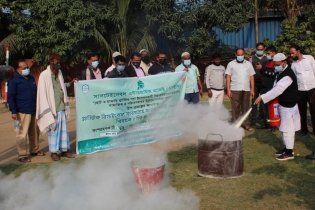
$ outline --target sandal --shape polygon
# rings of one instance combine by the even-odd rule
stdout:
[[[38,151],[35,153],[30,153],[31,156],[45,156],[45,153],[42,151]]]
[[[32,161],[27,157],[21,157],[23,158],[19,158],[18,160],[23,163],[27,163]]]
[[[65,152],[62,152],[61,155],[62,157],[73,158],[75,157],[75,155],[69,151]]]
[[[57,153],[52,153],[51,155],[51,159],[54,161],[59,161],[60,159],[60,158]]]

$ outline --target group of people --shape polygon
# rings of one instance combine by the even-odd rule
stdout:
[[[242,47],[235,50],[235,59],[228,63],[226,69],[221,63],[221,56],[218,52],[213,54],[213,63],[205,69],[205,83],[207,90],[209,106],[214,109],[222,107],[225,88],[231,101],[233,122],[237,120],[240,116],[248,111],[251,100],[252,106],[252,120],[246,119],[241,126],[250,132],[257,122],[257,113],[259,109],[259,116],[264,122],[262,129],[269,129],[267,103],[275,98],[279,100],[279,111],[281,118],[281,124],[279,128],[285,148],[276,153],[277,159],[282,160],[294,159],[293,151],[295,136],[295,131],[302,130],[302,135],[306,135],[308,131],[306,114],[308,102],[310,108],[313,130],[315,135],[315,104],[311,103],[313,94],[315,90],[315,62],[312,56],[302,54],[299,46],[293,44],[290,48],[290,55],[293,61],[291,65],[283,53],[277,53],[275,46],[269,46],[266,50],[263,43],[257,43],[255,54],[249,60],[245,59],[245,51]],[[29,137],[30,155],[43,156],[44,152],[38,150],[39,132],[48,132],[48,143],[52,161],[60,160],[59,150],[62,157],[72,158],[75,156],[71,152],[66,120],[70,115],[70,111],[67,96],[67,88],[78,79],[74,78],[70,83],[65,83],[60,68],[61,57],[57,54],[50,54],[50,65],[40,75],[37,89],[34,77],[30,76],[30,69],[24,60],[18,61],[17,75],[8,83],[8,100],[13,120],[20,120],[20,129],[16,136],[19,159],[22,163],[30,162],[27,151],[27,141]],[[87,67],[80,72],[80,80],[106,79],[128,77],[139,77],[137,78],[173,72],[167,61],[167,56],[165,52],[157,52],[155,63],[150,62],[149,50],[143,49],[139,52],[132,53],[129,61],[117,51],[112,54],[112,65],[105,71],[99,68],[99,62],[97,54],[92,54],[87,57]],[[199,94],[202,98],[203,89],[198,68],[191,61],[191,56],[189,52],[183,52],[181,56],[181,64],[175,68],[175,72],[184,71],[186,72],[184,77],[186,81],[185,99],[188,103],[195,104],[199,103]],[[315,152],[305,158],[315,160]],[[271,127],[272,132],[277,128]]]
[[[70,118],[70,111],[67,93],[67,88],[77,80],[75,79],[68,83],[64,82],[60,63],[62,58],[57,54],[51,54],[49,58],[50,63],[44,71],[40,75],[37,87],[34,77],[30,75],[30,68],[25,60],[18,60],[17,75],[8,82],[8,101],[13,120],[19,121],[19,129],[16,133],[16,142],[18,153],[18,160],[23,163],[32,162],[28,155],[27,144],[29,139],[29,156],[45,156],[44,152],[39,150],[39,134],[48,132],[48,145],[52,160],[56,161],[60,160],[60,157],[75,158],[74,154],[70,150],[70,144],[69,135],[66,122],[66,118]],[[59,150],[62,153],[58,154]]]

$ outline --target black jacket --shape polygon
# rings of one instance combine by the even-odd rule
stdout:
[[[80,76],[80,80],[86,80],[86,69],[85,69],[81,71]],[[88,69],[90,70],[91,80],[96,79],[94,74],[93,71],[94,70]],[[104,71],[100,69],[102,78],[104,78]]]
[[[119,78],[128,77],[128,75],[125,71],[125,70],[121,72],[119,72],[115,67],[113,70],[107,73],[106,77],[111,78]]]
[[[133,66],[132,65],[131,63],[129,66],[126,66],[124,71],[126,72],[129,77],[137,77],[137,75],[135,70]],[[145,76],[145,74],[142,68],[140,67],[142,70],[144,74]]]

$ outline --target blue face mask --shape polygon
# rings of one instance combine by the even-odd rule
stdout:
[[[270,56],[268,55],[267,55],[267,59],[270,60],[274,59]]]
[[[279,73],[283,71],[283,67],[281,64],[280,66],[275,66],[274,68],[276,73],[277,72]]]
[[[94,62],[93,61],[91,65],[93,68],[97,68],[99,64],[99,61],[95,61]]]
[[[30,69],[25,69],[27,70],[22,70],[22,71],[21,75],[24,76],[28,76],[30,73]]]
[[[237,61],[239,62],[243,62],[244,60],[244,56],[236,56]]]
[[[262,56],[264,52],[262,51],[256,51],[256,55],[258,56]]]
[[[125,67],[126,66],[117,65],[117,70],[120,72],[124,71]]]
[[[190,66],[191,64],[191,60],[184,60],[183,63],[185,66]]]

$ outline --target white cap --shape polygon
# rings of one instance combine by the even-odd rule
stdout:
[[[112,58],[114,58],[119,55],[121,55],[121,53],[116,51],[112,54]]]
[[[149,51],[145,49],[141,49],[143,50],[140,50],[139,54],[140,52],[140,54],[145,51],[148,52],[149,52]]]
[[[185,55],[189,55],[191,54],[187,52],[183,52],[181,55],[181,57],[184,57]]]
[[[278,53],[273,57],[273,61],[281,61],[286,60],[286,56],[282,53]]]

